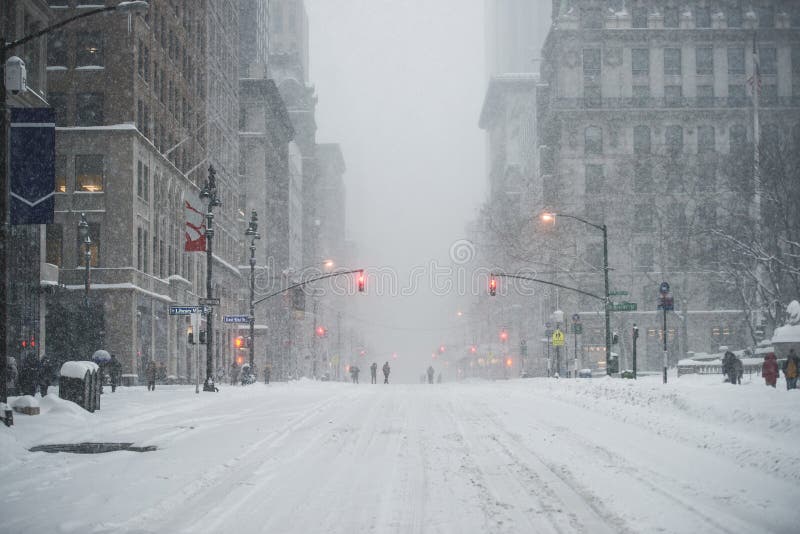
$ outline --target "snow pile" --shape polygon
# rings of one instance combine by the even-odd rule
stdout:
[[[12,408],[31,408],[40,406],[39,401],[34,397],[29,395],[26,395],[15,398],[11,404]]]
[[[800,324],[795,325],[788,325],[776,328],[773,335],[772,340],[773,343],[800,343]]]
[[[96,363],[88,361],[68,361],[63,364],[60,371],[60,376],[65,377],[81,379],[85,378],[87,372],[95,372],[100,368]]]

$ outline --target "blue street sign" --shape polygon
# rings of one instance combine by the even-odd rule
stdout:
[[[670,285],[665,281],[661,283],[660,288],[660,292],[664,294],[669,293],[670,289]]]
[[[249,324],[250,319],[250,315],[224,315],[223,318],[223,323],[244,324]]]

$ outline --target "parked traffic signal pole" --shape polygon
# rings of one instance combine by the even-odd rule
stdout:
[[[213,166],[209,166],[207,182],[200,192],[201,199],[208,199],[208,204],[206,216],[206,231],[205,229],[207,261],[206,294],[208,300],[213,298],[212,276],[213,264],[213,242],[214,232],[213,225],[214,215],[213,208],[222,204],[217,195],[216,172]],[[209,306],[206,318],[206,343],[206,377],[202,391],[213,392],[217,390],[214,383],[213,374],[213,306]]]

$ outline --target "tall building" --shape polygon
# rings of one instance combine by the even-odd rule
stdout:
[[[754,334],[761,326],[742,301],[755,290],[753,281],[734,280],[725,274],[736,259],[726,255],[727,234],[744,223],[758,228],[767,222],[767,207],[755,206],[754,155],[754,107],[748,80],[757,79],[753,53],[754,41],[760,62],[760,127],[762,147],[777,147],[796,130],[799,118],[800,8],[796,2],[775,0],[753,1],[623,1],[554,0],[553,25],[542,52],[542,79],[536,95],[539,170],[531,186],[532,214],[549,210],[578,216],[608,227],[611,291],[627,294],[611,298],[638,303],[638,312],[614,313],[612,327],[623,341],[613,349],[630,366],[630,328],[636,322],[642,335],[639,342],[640,367],[660,368],[664,326],[656,305],[661,281],[670,282],[676,311],[669,314],[666,331],[672,363],[689,351],[714,351],[721,345],[744,347],[754,343]],[[550,243],[549,260],[565,271],[570,283],[598,295],[603,293],[601,232],[573,220],[557,217],[557,227],[540,224],[537,232]],[[605,360],[601,302],[562,291],[560,307],[569,314],[578,312],[584,320],[585,362],[602,367]],[[761,237],[754,231],[748,238],[756,241]]]
[[[510,73],[518,73],[539,72],[540,51],[551,22],[550,15],[550,6],[545,0],[485,0],[485,29],[487,72],[488,76]]]
[[[207,76],[207,54],[217,54],[218,27],[213,41],[207,40],[210,16],[218,23],[230,24],[237,19],[207,12],[204,3],[191,4],[153,0],[147,13],[129,18],[112,13],[88,18],[65,28],[49,40],[47,58],[49,98],[57,114],[57,170],[55,223],[47,228],[47,262],[59,268],[59,288],[48,300],[48,351],[58,359],[86,359],[95,348],[104,348],[117,355],[131,381],[142,374],[147,361],[153,359],[162,364],[166,375],[178,380],[193,380],[196,370],[194,351],[187,341],[188,319],[168,316],[169,305],[194,304],[205,295],[205,253],[184,253],[185,227],[184,201],[197,196],[206,179],[209,159],[220,166],[224,210],[218,220],[216,255],[223,271],[238,254],[239,233],[228,235],[235,210],[238,165],[226,162],[234,152],[230,142],[219,142],[219,131],[207,125],[208,108],[223,113],[208,101],[211,82]],[[84,289],[84,248],[78,235],[79,214],[86,213],[91,241],[91,285],[88,310],[81,305]],[[79,13],[80,1],[49,2],[56,20]],[[228,148],[224,155],[210,153],[209,134],[218,147]],[[229,297],[234,293],[224,281],[218,296]],[[231,121],[229,115],[216,115],[214,125]],[[235,133],[239,110],[231,111]],[[212,43],[216,52],[206,52]],[[214,69],[223,63],[217,58]],[[230,75],[236,80],[235,66]]]

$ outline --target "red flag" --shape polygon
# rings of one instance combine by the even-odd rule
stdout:
[[[205,216],[203,212],[199,196],[193,192],[187,192],[184,197],[185,227],[185,243],[184,250],[187,252],[206,252],[205,224]]]

